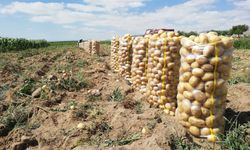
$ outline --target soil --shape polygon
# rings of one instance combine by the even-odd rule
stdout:
[[[110,70],[109,65],[108,47],[102,47],[101,52],[101,56],[91,56],[87,53],[77,48],[65,49],[55,51],[51,50],[26,57],[20,57],[20,53],[4,53],[0,54],[1,59],[12,60],[0,69],[0,115],[4,115],[12,105],[17,106],[24,106],[29,111],[27,120],[21,125],[17,126],[17,124],[9,131],[4,130],[5,126],[0,124],[0,150],[16,149],[18,150],[27,149],[31,150],[35,149],[44,150],[67,150],[72,149],[76,150],[87,149],[137,150],[141,149],[148,150],[163,150],[174,149],[171,142],[173,136],[183,137],[191,142],[195,141],[205,149],[212,146],[204,140],[195,139],[188,134],[175,117],[168,116],[160,109],[151,107],[146,101],[144,96],[137,91],[134,91],[128,83],[119,76]],[[239,123],[245,123],[250,121],[250,102],[249,98],[250,90],[250,85],[245,83],[234,84],[229,86],[227,107],[225,116],[229,119],[234,119],[236,115]],[[20,95],[20,90],[28,80],[32,82],[31,92],[46,85],[41,94],[38,98],[33,98],[30,94],[24,95]],[[121,101],[112,101],[110,95],[118,87],[124,97]],[[249,55],[250,51],[235,52],[236,57],[240,57],[243,62],[249,63],[244,56]],[[97,96],[90,95],[92,90],[99,90],[101,95]],[[80,81],[85,82],[86,86],[79,86]],[[1,130],[5,131],[5,134],[1,134]],[[79,123],[82,123],[82,127],[79,127]]]

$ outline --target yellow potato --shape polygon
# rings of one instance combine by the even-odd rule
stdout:
[[[195,100],[197,100],[199,102],[204,102],[206,100],[206,96],[205,93],[201,92],[203,91],[198,90],[194,90],[192,93]]]
[[[198,127],[194,126],[190,126],[189,131],[191,134],[197,137],[201,136],[200,135],[200,129]]]
[[[193,87],[188,83],[184,83],[185,89],[188,91],[192,91],[193,89]]]
[[[207,81],[205,84],[205,91],[209,93],[212,92],[212,91],[214,87],[214,82],[212,81]]]
[[[185,98],[190,100],[194,100],[194,98],[192,93],[188,91],[184,91],[183,94]]]
[[[199,39],[200,43],[203,44],[207,44],[208,42],[208,38],[206,34],[200,34]]]
[[[191,110],[191,103],[188,99],[184,99],[183,101],[182,99],[181,106],[182,108],[185,113],[190,114]]]
[[[184,112],[183,111],[180,115],[180,119],[184,121],[188,121],[189,115]]]
[[[206,64],[208,62],[208,58],[204,56],[201,55],[196,57],[196,62],[201,65]]]
[[[191,76],[190,80],[189,78],[189,83],[192,87],[196,87],[199,83],[200,82],[200,78],[199,78],[195,76]],[[190,74],[191,74],[191,73],[190,72]]]
[[[202,116],[204,117],[208,117],[210,114],[210,110],[204,107],[201,107]]]
[[[201,129],[201,136],[205,136],[210,135],[210,129],[206,127],[205,127]]]
[[[189,128],[191,125],[189,122],[185,121],[180,121],[180,124],[187,128]]]
[[[191,65],[192,68],[199,68],[200,67],[199,63],[195,61],[195,63],[194,61]]]
[[[193,116],[192,116],[190,117],[189,117],[188,121],[191,125],[202,128],[203,127],[205,127],[205,121],[201,119],[199,119]]]
[[[204,75],[204,71],[202,69],[198,68],[194,68],[192,71],[192,74],[198,77],[202,77]]]
[[[201,111],[201,107],[197,105],[192,105],[191,108],[191,114],[196,117],[200,117],[202,113]]]
[[[208,45],[204,47],[203,51],[203,55],[207,57],[211,57],[209,56],[214,55],[214,46]]]
[[[205,89],[205,85],[204,82],[200,82],[195,88],[195,89],[203,91]]]
[[[214,67],[210,64],[205,64],[201,66],[201,70],[202,69],[206,72],[213,72],[214,71]]]
[[[205,81],[209,81],[214,80],[214,74],[209,72],[205,73],[202,77],[202,80]]]
[[[212,57],[210,60],[210,64],[213,65],[217,64],[218,65],[222,64],[222,60],[221,57],[217,57],[216,59],[216,57]]]

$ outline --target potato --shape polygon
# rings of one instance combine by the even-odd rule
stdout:
[[[212,91],[214,87],[214,82],[212,81],[208,81],[206,82],[205,83],[205,91],[209,93],[212,92]]]
[[[180,77],[181,79],[181,81],[188,81],[192,75],[192,73],[190,72],[186,72]]]
[[[205,108],[206,107],[201,107],[202,116],[207,117],[211,114],[210,113],[209,109]]]
[[[180,119],[184,121],[188,121],[189,115],[187,113],[183,112],[180,114]]]
[[[192,74],[198,77],[202,77],[204,75],[204,71],[202,69],[198,68],[194,68],[192,71]]]
[[[208,62],[208,58],[204,56],[200,55],[196,57],[196,62],[201,65],[203,65],[207,63]]]
[[[204,81],[210,81],[214,79],[214,74],[209,72],[208,72],[204,74],[201,79]]]
[[[199,78],[195,76],[191,76],[190,80],[189,78],[189,83],[192,87],[196,87],[199,83],[200,82],[200,78]],[[190,74],[192,75],[191,72]]]
[[[186,99],[193,100],[194,98],[192,93],[188,91],[184,91],[183,94]]]
[[[208,135],[208,137],[207,138],[209,142],[214,142],[218,139],[217,136],[213,135]]]
[[[204,56],[209,57],[214,54],[214,46],[208,45],[204,47],[203,54]]]
[[[213,65],[217,64],[218,65],[222,64],[222,58],[220,57],[212,57],[210,60],[210,64]]]
[[[196,85],[195,89],[203,91],[204,89],[205,91],[205,86],[204,82],[199,82],[197,86]]]
[[[198,90],[194,90],[192,93],[195,100],[199,101],[200,102],[204,102],[206,100],[206,96],[202,91]]]
[[[181,106],[184,112],[188,114],[191,112],[191,103],[188,99],[184,99],[181,104],[183,104]]]
[[[189,128],[189,132],[193,135],[197,137],[201,136],[200,135],[200,129],[198,127],[194,126],[190,126]]]
[[[187,128],[189,128],[191,125],[189,122],[185,121],[180,121],[180,124]]]
[[[193,117],[189,117],[188,121],[191,125],[202,128],[203,127],[205,126],[205,121],[201,119],[199,119],[195,117],[191,116]]]
[[[206,72],[213,72],[214,71],[214,67],[212,65],[208,64],[205,64],[201,66],[201,69],[205,71]]]
[[[202,113],[201,111],[201,107],[197,105],[192,105],[191,108],[191,114],[196,117],[200,117]]]
[[[206,127],[205,127],[200,130],[201,134],[201,136],[206,136],[210,135],[210,129]]]

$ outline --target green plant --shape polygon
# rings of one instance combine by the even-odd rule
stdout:
[[[140,101],[136,101],[135,108],[137,114],[142,114],[143,112],[142,107],[142,103]]]
[[[170,141],[169,144],[171,148],[171,149],[182,150],[198,150],[202,147],[201,146],[195,143],[190,142],[184,137],[179,137],[175,135],[172,134],[170,137]]]
[[[0,52],[4,52],[11,51],[16,50],[14,51],[19,51],[31,48],[38,48],[45,47],[49,46],[49,43],[45,40],[29,40],[21,38],[1,38],[0,36]]]
[[[75,114],[77,118],[81,118],[85,119],[89,116],[90,112],[90,109],[93,109],[93,106],[89,104],[81,104],[77,110],[76,110]]]
[[[123,100],[124,98],[124,96],[122,94],[120,89],[118,88],[114,89],[116,90],[112,90],[114,91],[110,94],[109,99],[111,101],[118,101],[119,102]]]
[[[50,111],[57,112],[65,112],[69,109],[65,108],[51,108]]]
[[[241,38],[234,41],[234,47],[238,49],[248,49],[249,51],[250,47],[250,38],[248,37],[244,38]]]
[[[89,64],[88,61],[84,60],[85,59],[81,59],[77,61],[76,64],[77,67],[81,68]]]
[[[25,96],[33,94],[32,93],[32,91],[34,87],[35,81],[32,79],[26,79],[24,82],[24,83],[21,87],[17,93],[18,95]]]
[[[231,78],[231,79],[228,80],[229,85],[232,85],[240,83],[246,83],[250,84],[250,76],[246,74],[242,74],[244,75],[239,75]]]
[[[4,125],[5,129],[4,133],[5,132],[7,132],[7,133],[15,127],[18,127],[26,124],[28,120],[31,110],[26,106],[19,105],[17,106],[11,105],[6,111],[1,117],[0,115],[0,123]],[[1,132],[0,135],[2,134]]]
[[[238,124],[238,122],[234,120],[235,121],[229,121],[229,124],[231,124],[231,126],[229,130],[227,131],[225,135],[221,134],[220,136],[219,134],[219,139],[220,139],[219,143],[223,149],[234,150],[249,150],[250,144],[246,142],[246,134],[247,136],[246,130],[250,128],[250,122],[247,123],[242,125]]]
[[[101,96],[89,95],[87,98],[88,101],[93,102],[100,100],[101,100]]]
[[[139,133],[135,133],[135,134],[130,135],[126,137],[124,137],[117,139],[113,140],[111,139],[105,140],[105,146],[111,147],[116,146],[118,146],[130,144],[137,140],[138,140],[142,137],[141,136]]]

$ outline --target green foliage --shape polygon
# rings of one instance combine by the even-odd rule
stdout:
[[[21,38],[0,38],[0,52],[4,52],[11,51],[16,50],[14,51],[19,51],[31,48],[38,48],[45,47],[49,46],[49,43],[45,40],[29,40]]]
[[[198,33],[194,31],[186,32],[182,31],[178,31],[179,34],[184,36],[188,37],[192,35],[193,35],[197,36],[198,34]]]
[[[75,115],[78,119],[79,118],[85,119],[89,116],[91,108],[92,110],[93,108],[93,106],[89,104],[81,104],[77,110],[76,109]]]
[[[111,101],[118,101],[119,102],[123,100],[124,98],[124,96],[122,94],[120,89],[118,88],[117,88],[110,94],[109,99]]]
[[[113,140],[109,139],[105,141],[105,145],[109,147],[119,146],[124,145],[130,144],[137,140],[139,140],[141,137],[141,135],[137,133],[135,134],[133,134],[126,137],[121,137],[123,138]]]
[[[241,38],[234,41],[234,47],[238,49],[249,49],[250,51],[250,38],[249,37],[247,38]]]
[[[111,45],[111,41],[109,40],[103,40],[105,41],[100,41],[100,44]]]
[[[169,145],[171,146],[171,149],[180,150],[198,150],[202,147],[196,144],[197,143],[192,143],[187,140],[187,139],[183,137],[179,137],[175,135],[171,135],[170,137],[170,141]]]
[[[250,76],[247,74],[243,74],[245,75],[240,75],[233,77],[232,78],[228,80],[229,85],[232,85],[240,83],[246,83],[250,84]]]
[[[244,34],[242,33],[246,31],[250,28],[249,27],[248,25],[236,25],[238,26],[234,26],[229,30],[229,34],[231,35],[235,34],[239,35],[240,34]]]
[[[0,115],[0,124],[3,124],[6,130],[1,132],[8,132],[14,128],[20,126],[25,125],[28,120],[29,116],[31,110],[26,106],[22,106],[22,105],[15,106],[11,105],[1,117]],[[0,135],[3,134],[5,133],[0,133]]]
[[[70,47],[75,46],[77,46],[77,41],[56,41],[54,42],[49,42],[49,45],[53,47],[57,47],[68,46],[72,46]]]
[[[229,131],[227,131],[225,135],[221,135],[219,136],[220,140],[219,144],[221,145],[223,149],[234,150],[249,150],[250,145],[248,142],[247,144],[246,138],[245,138],[247,134],[246,130],[249,128],[250,128],[250,122],[246,123],[247,124],[240,125],[236,122],[238,121],[234,121],[231,125],[231,127]],[[233,130],[232,128],[233,126]]]
[[[100,100],[101,100],[101,96],[89,95],[87,98],[88,101],[90,102],[94,102]]]
[[[19,91],[18,90],[17,94],[23,96],[31,95],[32,93],[32,89],[33,91],[35,81],[32,79],[26,79],[24,82],[24,83],[21,87]]]

